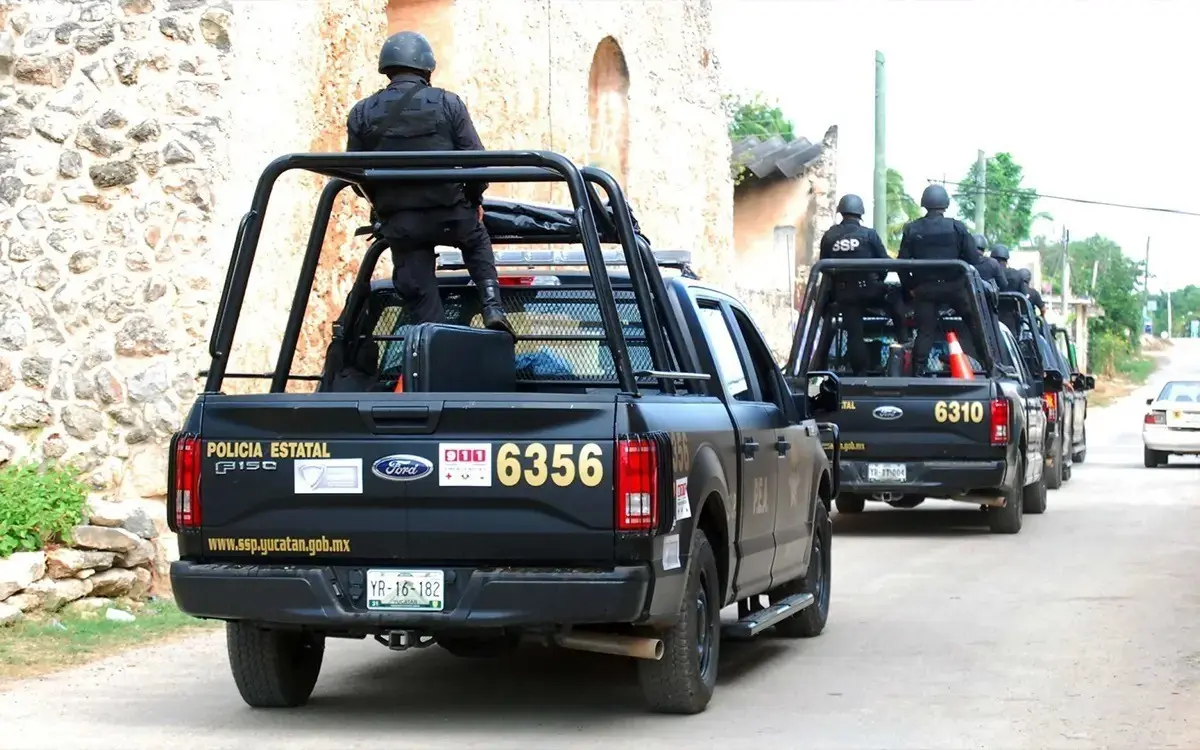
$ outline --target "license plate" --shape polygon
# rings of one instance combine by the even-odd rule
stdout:
[[[872,482],[906,482],[906,464],[868,464],[868,480]]]
[[[1176,427],[1193,428],[1200,427],[1200,413],[1193,413],[1187,412],[1176,411],[1168,413],[1168,426]]]
[[[419,570],[369,569],[367,575],[367,605],[369,610],[414,611],[442,611],[444,607],[444,572],[440,570]]]

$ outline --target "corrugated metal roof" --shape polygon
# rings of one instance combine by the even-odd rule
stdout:
[[[733,143],[731,157],[734,164],[746,167],[758,179],[780,178],[794,179],[802,175],[807,168],[811,164],[822,154],[824,147],[820,142],[815,144],[801,136],[788,143],[778,134],[764,140],[756,136],[748,136]]]

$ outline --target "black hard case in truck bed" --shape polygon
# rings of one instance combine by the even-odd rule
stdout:
[[[421,323],[402,327],[396,335],[403,337],[403,358],[399,375],[403,377],[403,390],[407,392],[514,392],[516,387],[514,338],[504,332],[437,323]]]

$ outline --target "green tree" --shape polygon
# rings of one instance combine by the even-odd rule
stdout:
[[[892,254],[898,251],[904,224],[920,216],[920,209],[916,201],[906,192],[902,175],[896,169],[888,168],[886,176],[887,222],[885,241]]]
[[[1200,320],[1200,287],[1193,285],[1189,286],[1170,292],[1172,315],[1172,329],[1170,333],[1172,337],[1183,337],[1189,335],[1190,320]],[[1161,292],[1149,298],[1157,301],[1157,308],[1153,314],[1154,328],[1155,333],[1167,330],[1167,292]]]
[[[1022,186],[1023,170],[1008,153],[1000,153],[988,158],[986,166],[984,233],[990,243],[999,243],[1014,247],[1029,238],[1033,224],[1037,219],[1052,218],[1046,213],[1034,214],[1033,209],[1038,196],[1035,190]],[[975,191],[980,183],[978,165],[973,163],[954,195],[960,213],[966,223],[972,224],[977,202]]]
[[[729,137],[735,142],[750,136],[755,136],[763,140],[779,135],[787,142],[795,140],[794,126],[777,105],[769,102],[760,92],[752,95],[730,94],[722,97],[722,105],[727,118]],[[742,183],[748,174],[746,167],[739,164],[731,164],[731,170],[735,186]]]

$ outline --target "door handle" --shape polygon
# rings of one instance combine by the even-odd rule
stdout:
[[[753,458],[759,447],[759,443],[750,437],[745,437],[743,443],[743,455],[748,458]]]
[[[775,444],[776,449],[781,457],[782,456],[786,455],[792,445],[783,436],[779,436]]]

